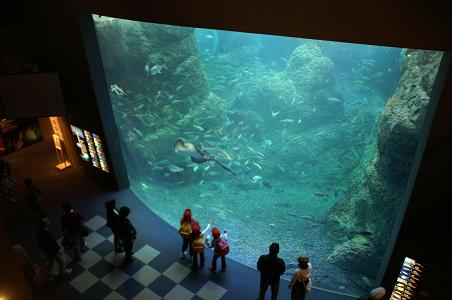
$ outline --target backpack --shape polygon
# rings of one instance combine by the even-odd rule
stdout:
[[[191,228],[191,222],[185,222],[181,224],[179,230],[180,235],[184,238],[189,238],[192,231]]]
[[[220,238],[218,242],[217,241],[217,245],[220,256],[226,256],[229,252],[229,246],[227,242],[224,238]]]
[[[203,252],[204,254],[204,239],[203,235],[199,235],[193,240],[192,245],[192,246],[194,250],[195,251],[202,254]]]

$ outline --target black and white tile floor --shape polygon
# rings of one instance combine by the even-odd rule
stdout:
[[[106,220],[98,215],[85,222],[86,226],[92,230],[85,240],[87,248],[82,257],[82,261],[73,267],[74,274],[63,285],[67,284],[77,291],[81,299],[95,299],[118,300],[126,299],[143,300],[163,299],[168,300],[184,300],[195,299],[214,300],[221,299],[228,290],[206,277],[197,278],[196,284],[187,277],[191,272],[187,265],[175,259],[171,264],[167,259],[159,260],[160,252],[151,246],[147,244],[134,251],[135,260],[128,264],[123,264],[124,254],[116,254],[113,250],[113,237],[110,229],[105,226]],[[66,253],[66,261],[71,261]],[[72,290],[71,297],[75,296]]]

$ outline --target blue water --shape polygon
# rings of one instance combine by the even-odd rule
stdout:
[[[176,229],[184,208],[190,207],[203,228],[209,220],[222,231],[227,229],[231,247],[229,258],[254,268],[259,255],[266,253],[271,242],[280,242],[280,254],[289,266],[284,277],[289,278],[296,267],[296,258],[301,254],[309,255],[314,268],[314,286],[357,295],[368,289],[359,282],[363,274],[347,272],[328,262],[327,258],[339,242],[347,237],[327,235],[328,214],[337,202],[344,200],[349,179],[353,171],[366,162],[366,153],[376,142],[376,130],[385,101],[393,92],[400,77],[401,49],[202,29],[187,32],[171,31],[161,25],[103,18],[95,22],[108,84],[120,87],[127,95],[121,95],[110,89],[110,94],[132,189],[149,207]],[[174,153],[174,142],[180,138],[209,150],[218,160],[237,174],[233,174],[212,162],[197,164]],[[196,45],[185,52],[180,45],[191,45],[192,41]],[[297,51],[301,53],[296,62],[293,55]],[[202,82],[202,76],[206,77],[206,86]],[[187,61],[191,54],[196,59]],[[367,278],[370,283],[376,278]]]

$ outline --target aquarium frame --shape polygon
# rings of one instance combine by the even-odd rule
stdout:
[[[422,128],[415,155],[413,159],[411,169],[402,196],[402,200],[395,217],[388,246],[386,248],[385,253],[380,268],[376,277],[376,282],[381,284],[386,273],[390,261],[393,254],[400,230],[402,226],[407,209],[422,161],[435,116],[447,76],[451,61],[452,55],[450,52],[442,51],[443,55],[439,65],[432,89],[430,99],[424,119]],[[425,51],[422,48],[417,50]],[[411,254],[405,253],[405,256]]]
[[[92,81],[101,118],[101,121],[105,131],[105,140],[110,149],[110,153],[112,166],[115,171],[117,184],[120,189],[130,187],[129,182],[116,123],[114,117],[104,70],[103,66],[93,18],[94,13],[81,13],[80,18],[81,30]],[[378,272],[375,278],[375,282],[382,283],[383,279],[386,274],[390,260],[392,259],[395,245],[398,240],[398,237],[416,180],[417,176],[419,170],[441,96],[452,56],[452,53],[442,50],[432,50],[442,52],[443,54],[433,86],[423,125],[410,172],[402,196],[402,201],[397,210],[390,236],[389,242],[387,246]],[[238,29],[226,29],[214,28],[219,30],[257,34],[263,34],[297,38],[304,38],[336,42],[385,47],[395,47],[403,49],[402,45],[391,45],[351,41],[346,41],[330,39],[322,39],[318,37],[311,37],[293,36],[276,33],[261,33],[253,31],[242,31]],[[158,22],[147,19],[141,19],[129,18],[122,16],[114,16],[117,18],[147,23],[152,23],[183,27],[190,27],[204,29],[215,29],[203,26],[175,24],[167,22]],[[335,291],[319,288],[334,294],[342,294]],[[427,51],[424,49],[412,48],[416,50]]]
[[[80,31],[82,36],[84,49],[88,64],[92,84],[104,134],[103,138],[108,147],[111,164],[110,173],[114,174],[116,184],[118,189],[124,189],[130,186],[128,178],[118,132],[115,121],[107,84],[106,78],[103,66],[94,23],[92,18],[92,14],[84,13],[79,16]]]

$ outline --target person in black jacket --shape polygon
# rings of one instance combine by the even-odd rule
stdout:
[[[110,228],[112,230],[114,241],[114,245],[115,253],[119,253],[124,252],[120,241],[118,237],[117,230],[118,225],[120,217],[119,218],[119,213],[116,209],[116,203],[115,199],[111,199],[105,203],[106,211],[106,219],[107,221],[106,226]]]
[[[82,220],[85,218],[81,212],[73,210],[69,202],[65,201],[62,205],[62,208],[64,212],[63,216],[61,218],[61,228],[64,236],[66,236],[70,241],[72,246],[71,248],[73,252],[74,257],[74,261],[79,262],[81,261],[81,251],[83,251],[85,247],[85,242],[82,236]]]
[[[36,234],[37,242],[39,248],[45,256],[47,260],[49,267],[52,272],[55,260],[59,265],[59,273],[51,273],[50,280],[55,279],[54,278],[59,275],[61,276],[69,274],[73,271],[67,268],[65,263],[64,258],[60,250],[60,247],[51,233],[50,234],[49,228],[50,222],[46,217],[38,221],[38,229]]]
[[[257,263],[257,268],[261,274],[260,283],[259,300],[264,300],[267,289],[270,284],[271,288],[272,296],[271,299],[276,300],[278,293],[279,289],[280,277],[285,271],[285,261],[277,256],[279,252],[279,243],[272,243],[269,248],[269,254],[260,256],[260,257]]]
[[[132,255],[133,243],[136,238],[136,231],[128,218],[127,218],[131,210],[125,206],[120,208],[119,213],[119,220],[118,224],[117,231],[118,236],[122,243],[125,251],[125,262],[130,262],[133,260]]]

